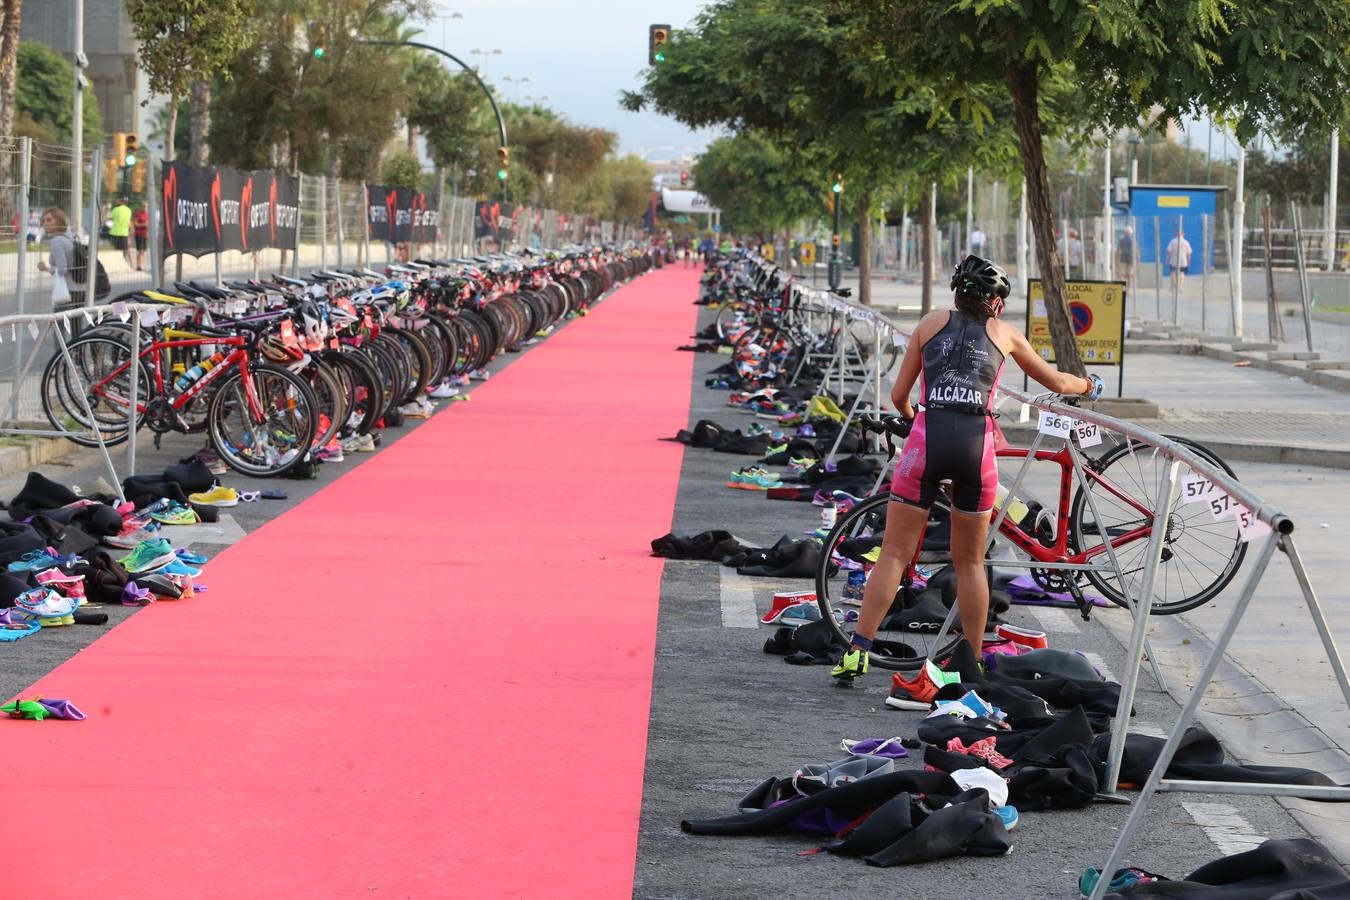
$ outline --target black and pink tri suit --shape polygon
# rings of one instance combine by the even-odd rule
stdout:
[[[992,400],[1006,358],[987,333],[986,321],[959,310],[951,311],[947,323],[922,346],[921,405],[895,471],[891,487],[891,499],[923,508],[930,507],[943,480],[951,480],[953,507],[964,512],[983,513],[995,506],[998,482]]]

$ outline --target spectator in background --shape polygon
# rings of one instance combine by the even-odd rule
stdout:
[[[27,227],[27,243],[32,244],[39,242],[42,238],[43,234],[43,230],[41,222],[41,213],[36,210],[31,210],[28,218]]]
[[[75,261],[75,250],[74,239],[69,233],[69,224],[65,214],[61,209],[53,207],[43,211],[40,220],[41,226],[48,238],[50,247],[48,260],[38,262],[39,270],[52,273],[54,281],[52,296],[54,307],[61,308],[72,301],[80,285],[72,278],[71,269]]]
[[[1133,292],[1136,261],[1136,250],[1132,227],[1126,226],[1122,231],[1116,245],[1114,265],[1117,278],[1125,282],[1127,295]]]
[[[148,211],[144,203],[139,203],[132,217],[132,227],[135,249],[135,270],[144,271],[145,256],[148,243],[148,232],[149,222]]]
[[[1176,235],[1168,244],[1166,250],[1167,263],[1171,271],[1172,281],[1178,291],[1184,288],[1184,278],[1191,261],[1192,247],[1186,239],[1183,230],[1179,227]]]
[[[984,246],[986,241],[986,237],[983,231],[976,225],[972,230],[969,237],[970,249],[970,253],[975,256],[984,257]]]
[[[127,198],[120,196],[109,212],[109,224],[108,235],[113,248],[121,252],[129,268],[134,268],[129,241],[131,230],[132,212]]]
[[[1083,278],[1084,249],[1077,230],[1070,228],[1065,236],[1058,241],[1058,250],[1062,259],[1067,265],[1067,278],[1072,281]]]

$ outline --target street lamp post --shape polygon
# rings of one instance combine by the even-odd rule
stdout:
[[[836,175],[831,187],[833,203],[833,230],[831,238],[831,249],[828,270],[828,284],[831,291],[836,289],[840,286],[842,272],[841,247],[841,213],[843,185],[843,175]]]
[[[359,39],[358,43],[379,46],[405,46],[428,50],[448,58],[472,76],[484,93],[496,118],[499,132],[499,146],[504,149],[508,147],[508,140],[504,119],[490,90],[475,70],[459,58],[445,50],[425,43],[414,41],[398,41],[367,39]],[[504,202],[508,199],[506,179],[502,179],[502,198]],[[500,54],[501,50],[491,51]]]
[[[476,48],[470,51],[470,55],[483,56],[482,66],[484,79],[486,79],[488,74],[488,57],[495,55],[503,55],[503,51],[499,48],[495,48],[491,50],[484,50]]]

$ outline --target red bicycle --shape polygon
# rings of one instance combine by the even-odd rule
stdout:
[[[1087,487],[1078,484],[1069,446],[1035,451],[1034,462],[1057,468],[1054,506],[1032,499],[1024,485],[1011,500],[1001,488],[994,518],[1006,503],[1008,511],[990,542],[989,566],[997,570],[1000,558],[1021,560],[1038,588],[1047,593],[1070,595],[1086,619],[1093,605],[1082,590],[1088,585],[1117,605],[1128,606],[1127,596],[1139,596],[1160,491],[1169,463],[1141,444],[1118,443],[1096,456],[1078,450]],[[1168,615],[1184,612],[1208,602],[1230,583],[1247,551],[1233,519],[1216,520],[1208,505],[1187,503],[1183,491],[1178,491],[1163,538],[1162,559],[1151,600],[1152,614]],[[817,597],[823,616],[847,643],[844,606],[860,606],[864,584],[878,553],[885,528],[889,494],[888,490],[861,501],[838,520],[826,538],[816,578]],[[883,626],[871,658],[879,666],[905,671],[919,668],[925,658],[946,656],[961,639],[959,632],[937,648],[939,625],[905,613],[919,600],[914,585],[921,565],[946,561],[943,552],[921,548],[908,568]],[[886,433],[891,457],[896,453],[895,439],[907,433],[908,423],[896,415],[869,422],[870,430]],[[1206,447],[1175,437],[1220,471],[1234,477],[1231,469]],[[931,532],[951,513],[945,489],[935,502],[928,526]],[[1000,460],[1026,461],[1029,449],[1008,447],[996,451]],[[911,657],[886,653],[886,648],[906,646],[918,654]],[[1112,565],[1108,545],[1120,568]],[[1007,583],[995,576],[990,584]],[[1179,479],[1189,474],[1184,464]]]
[[[137,356],[136,428],[146,425],[156,434],[191,431],[186,413],[205,411],[205,428],[217,453],[229,466],[246,475],[261,477],[280,475],[301,461],[315,439],[320,406],[307,382],[288,369],[262,360],[259,346],[265,331],[288,324],[267,323],[255,326],[239,323],[235,333],[193,324],[190,331],[155,326]],[[132,358],[129,344],[111,335],[91,335],[69,343],[69,357],[58,352],[48,363],[42,377],[42,405],[49,421],[74,442],[87,446],[118,444],[127,439],[131,391]],[[171,367],[175,352],[198,353],[206,360],[176,378]]]

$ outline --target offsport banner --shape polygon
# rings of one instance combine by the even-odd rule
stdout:
[[[196,257],[226,250],[250,252],[266,248],[295,249],[298,243],[299,209],[299,177],[271,171],[248,172],[226,167],[198,167],[175,161],[163,163],[162,172],[162,214],[161,243],[164,255],[184,254]]]

